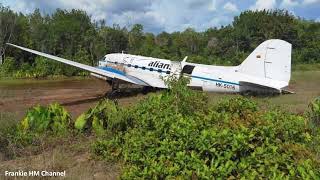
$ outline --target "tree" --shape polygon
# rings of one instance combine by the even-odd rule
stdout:
[[[129,32],[128,42],[129,48],[129,52],[133,53],[138,52],[138,51],[142,45],[144,38],[143,30],[143,26],[140,24],[135,24]]]
[[[113,27],[101,27],[101,28],[98,33],[100,38],[102,39],[104,48],[104,53],[118,53],[122,51],[126,51],[127,50],[128,40],[126,29],[121,29],[119,25],[114,24]]]
[[[31,41],[31,48],[38,49],[38,50],[46,52],[48,49],[47,44],[49,43],[48,38],[47,39],[49,29],[48,28],[48,19],[44,18],[40,13],[40,11],[39,9],[35,9],[33,13],[29,15],[29,34]]]
[[[13,35],[13,31],[15,26],[16,20],[16,15],[13,11],[8,8],[10,7],[5,7],[0,4],[0,64],[2,64],[4,58],[6,47],[5,43],[10,41]]]

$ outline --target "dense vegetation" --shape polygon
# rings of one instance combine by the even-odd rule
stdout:
[[[128,28],[115,25],[108,27],[104,21],[94,22],[86,12],[79,10],[70,11],[58,9],[50,15],[40,13],[38,9],[28,15],[15,13],[9,8],[0,5],[0,62],[2,58],[5,64],[0,67],[0,76],[31,77],[38,77],[50,75],[82,75],[81,70],[38,58],[31,54],[6,46],[6,42],[14,43],[88,64],[94,65],[100,57],[108,53],[125,51],[129,53],[175,60],[182,60],[184,56],[190,56],[188,61],[209,64],[216,64],[233,65],[238,64],[259,44],[267,39],[276,38],[285,40],[293,44],[293,64],[312,63],[319,63],[320,51],[320,23],[300,19],[283,10],[263,11],[246,11],[237,16],[230,25],[218,28],[214,27],[202,32],[197,32],[193,29],[189,28],[182,32],[164,33],[155,34],[143,31],[143,25],[137,24]]]
[[[207,96],[203,93],[191,90],[186,87],[188,80],[184,79],[178,81],[173,78],[168,85],[172,88],[161,93],[152,94],[132,107],[120,107],[112,101],[104,100],[77,118],[73,127],[70,123],[70,118],[67,112],[60,106],[55,104],[47,107],[34,107],[27,112],[26,118],[10,131],[3,131],[0,140],[1,147],[7,147],[7,152],[16,145],[23,146],[30,144],[37,144],[44,134],[49,137],[67,133],[74,134],[96,135],[92,147],[92,151],[97,158],[118,162],[123,165],[121,177],[125,179],[156,179],[173,178],[184,179],[189,178],[210,179],[214,177],[223,179],[246,178],[244,179],[267,178],[285,179],[289,178],[318,179],[320,175],[320,118],[320,99],[311,102],[309,109],[304,115],[291,114],[278,109],[266,110],[260,109],[255,102],[250,99],[242,97],[236,97],[211,104],[207,102]],[[56,127],[62,130],[58,132]]]
[[[191,91],[186,88],[183,81],[177,82],[173,81],[174,85],[171,85],[171,90],[158,95],[154,95],[143,101],[133,108],[128,110],[126,118],[130,120],[126,127],[113,129],[112,134],[101,138],[93,146],[95,154],[105,159],[125,162],[121,178],[128,179],[144,178],[151,179],[178,178],[185,179],[189,178],[198,179],[211,179],[212,177],[226,179],[243,178],[247,179],[264,178],[293,178],[316,179],[320,177],[319,145],[320,141],[318,119],[314,118],[319,115],[319,101],[315,101],[310,105],[312,118],[287,113],[278,109],[263,111],[252,100],[240,97],[229,99],[212,105],[206,102],[206,95],[198,92]],[[112,124],[118,119],[104,119],[107,124]],[[107,102],[106,102],[109,106],[118,107]]]

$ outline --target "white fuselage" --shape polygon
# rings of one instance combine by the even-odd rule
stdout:
[[[216,66],[174,61],[163,59],[125,54],[115,53],[117,54],[109,54],[105,56],[103,60],[99,61],[99,68],[118,67],[119,71],[115,70],[116,73],[125,73],[126,76],[131,76],[140,80],[153,87],[163,88],[167,88],[164,79],[171,75],[178,75],[182,74],[191,78],[188,86],[200,90],[212,92],[223,92],[236,93],[254,89],[256,91],[266,91],[266,89],[258,86],[252,86],[249,84],[241,84],[242,81],[248,81],[249,78],[251,82],[275,83],[274,82],[264,78],[259,78],[251,77],[245,74],[238,72],[238,66],[233,66],[229,67],[223,66]]]

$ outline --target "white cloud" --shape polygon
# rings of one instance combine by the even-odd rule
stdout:
[[[39,8],[41,13],[49,14],[54,12],[58,8],[70,10],[74,8],[84,10],[91,16],[93,20],[100,20],[105,19],[107,25],[118,24],[122,27],[125,26],[129,27],[135,23],[139,23],[143,25],[146,32],[151,32],[158,33],[162,31],[172,32],[177,31],[182,31],[189,27],[193,28],[197,31],[202,31],[212,27],[218,27],[232,23],[234,16],[245,10],[258,10],[279,8],[283,8],[294,14],[311,19],[316,19],[319,17],[317,9],[320,9],[320,0],[244,0],[240,1],[232,0],[182,0],[178,1],[170,0],[52,0],[48,1],[40,0],[0,0],[5,5],[10,5],[12,9],[18,12],[29,13],[33,12],[35,8]]]
[[[238,12],[239,11],[236,5],[230,2],[228,2],[222,7],[226,10],[232,12]]]
[[[299,5],[299,2],[296,0],[283,0],[280,6],[281,7],[286,8],[295,7]]]
[[[266,10],[275,8],[276,4],[276,0],[257,0],[255,4],[254,5],[250,7],[250,9],[255,10],[262,10],[266,9]]]
[[[208,10],[211,11],[215,11],[217,8],[217,1],[215,0],[211,0],[210,5],[209,3]]]
[[[318,3],[320,3],[320,0],[303,0],[302,4],[304,5],[308,5]]]

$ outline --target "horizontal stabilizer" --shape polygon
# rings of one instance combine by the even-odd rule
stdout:
[[[295,94],[295,92],[293,91],[291,91],[287,89],[283,89],[280,91],[284,94]]]

